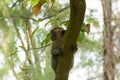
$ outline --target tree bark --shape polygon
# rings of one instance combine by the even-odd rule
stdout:
[[[114,48],[113,33],[114,29],[113,31],[113,26],[111,25],[112,17],[112,0],[101,0],[103,9],[104,19],[104,26],[105,24],[104,30],[104,34],[103,32],[104,38],[104,80],[115,80],[115,61]]]
[[[71,46],[75,45],[80,32],[81,26],[83,23],[85,12],[86,7],[86,3],[85,0],[70,0],[70,20],[69,25],[66,31],[64,38],[64,42],[63,45],[64,43],[63,51],[63,55],[59,57],[58,58],[58,63],[56,72],[55,76],[55,80],[68,80],[69,72],[71,69],[73,65],[74,55],[74,51],[71,50]]]

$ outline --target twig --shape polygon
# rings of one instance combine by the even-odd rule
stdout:
[[[50,43],[46,45],[41,47],[30,48],[29,50],[32,50],[43,49],[51,45],[53,43]],[[24,50],[18,50],[20,51],[16,51],[19,52]]]
[[[12,5],[11,9],[12,8],[15,6],[16,6],[16,5],[19,0],[15,0],[17,1]]]
[[[50,15],[46,17],[41,19],[41,21],[52,18],[53,17],[57,15],[58,14],[52,14],[54,15]],[[69,8],[69,6],[66,6],[66,7],[57,11],[57,13],[61,13],[62,12]]]
[[[16,16],[9,16],[0,18],[0,21],[6,19],[13,18],[17,18],[30,19],[36,22],[38,21],[33,18],[28,16],[18,15]],[[43,21],[47,19],[49,19],[57,15],[58,14],[53,14],[55,15],[50,15],[41,19],[41,21]],[[57,13],[60,13],[64,11],[70,7],[68,6],[66,6],[66,7],[57,11]]]
[[[36,22],[38,20],[35,20],[35,19],[28,16],[16,15],[18,16],[9,16],[0,18],[0,22],[1,21],[5,19],[10,19],[13,18],[11,19],[17,18],[30,19]]]
[[[51,43],[44,46],[35,48],[31,48],[28,50],[32,50],[41,49],[47,47],[51,45]]]
[[[16,31],[21,42],[24,50],[26,53],[26,49],[23,41],[21,35],[20,37],[20,33],[15,23],[14,22],[14,26],[16,30]]]

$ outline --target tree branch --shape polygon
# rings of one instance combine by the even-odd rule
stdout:
[[[4,17],[0,18],[0,21],[6,19],[14,18],[12,19],[16,18],[29,19],[33,20],[33,21],[37,22],[37,20],[29,16],[18,15],[14,16],[11,15],[11,16]],[[49,19],[53,17],[55,17],[55,16],[69,8],[69,6],[65,6],[67,7],[61,9],[57,11],[58,14],[50,15],[41,19],[39,20],[41,21],[45,21],[43,20]]]
[[[68,6],[65,7],[57,11],[58,14],[56,14],[50,15],[41,19],[41,21],[52,18],[53,17],[54,17],[64,11],[70,7]]]

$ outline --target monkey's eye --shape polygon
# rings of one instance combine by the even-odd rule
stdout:
[[[54,31],[51,35],[51,40],[54,41],[56,40],[56,33]]]
[[[65,32],[65,30],[62,31],[62,36],[64,36]]]

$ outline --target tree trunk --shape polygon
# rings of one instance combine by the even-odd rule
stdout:
[[[85,0],[70,0],[70,20],[69,25],[65,33],[64,39],[63,54],[62,56],[58,57],[57,70],[56,68],[55,80],[68,80],[69,72],[71,69],[73,65],[74,56],[74,52],[71,50],[71,46],[75,45],[80,32],[81,27],[83,23],[85,13],[86,5]]]
[[[111,24],[112,18],[112,1],[110,0],[101,0],[103,9],[104,19],[104,25],[105,25],[103,34],[104,36],[104,80],[115,80],[115,61],[114,48],[113,33],[114,29],[113,31],[113,28]]]

